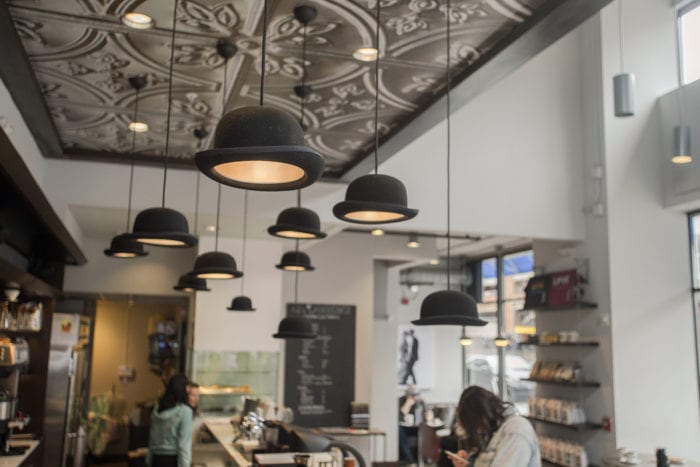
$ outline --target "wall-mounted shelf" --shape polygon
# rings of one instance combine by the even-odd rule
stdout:
[[[567,424],[534,417],[524,417],[531,421],[543,423],[554,426],[564,427],[564,428],[576,431],[595,430],[602,429],[602,425],[594,423],[588,422],[576,424]]]
[[[550,380],[527,378],[523,378],[522,381],[553,385],[559,386],[570,387],[596,388],[600,387],[600,383],[596,382],[588,381],[570,382],[554,380]]]
[[[517,311],[521,312],[528,311],[542,312],[551,311],[565,311],[588,310],[592,310],[597,308],[597,304],[592,302],[580,301],[570,305],[554,306],[546,306],[528,307]]]
[[[547,460],[543,458],[542,461],[542,465],[545,466],[549,466],[566,467],[562,464],[561,464]],[[588,467],[597,467],[596,465],[592,464],[588,464]]]
[[[599,342],[556,342],[554,343],[520,343],[517,345],[524,346],[550,347],[599,347]]]

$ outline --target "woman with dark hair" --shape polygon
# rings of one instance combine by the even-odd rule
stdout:
[[[457,452],[458,458],[451,457],[455,467],[465,467],[469,462],[472,467],[541,467],[539,444],[537,436],[530,422],[517,414],[513,406],[500,400],[496,395],[478,386],[471,386],[462,392],[456,414],[458,430],[462,432],[462,449]]]
[[[192,427],[193,412],[189,406],[187,388],[189,381],[185,375],[177,374],[172,377],[167,384],[165,392],[154,408],[151,418],[147,464],[153,467],[190,467],[191,461]]]

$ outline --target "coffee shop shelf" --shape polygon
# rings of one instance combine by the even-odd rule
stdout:
[[[520,346],[525,346],[548,347],[599,347],[599,342],[565,342],[543,343],[519,343]]]
[[[599,388],[601,383],[592,381],[570,382],[553,380],[549,380],[528,378],[525,378],[521,381],[526,381],[541,384],[555,385],[560,386],[577,388],[575,387],[584,388]]]
[[[552,466],[557,467],[567,467],[563,464],[561,464],[544,459],[542,459],[542,464],[543,466],[552,467]],[[588,464],[588,467],[599,467],[594,464]]]
[[[589,310],[587,311],[593,310],[597,308],[597,304],[592,302],[581,301],[573,304],[568,305],[554,306],[547,306],[529,307],[519,310],[519,312],[530,311],[542,312],[553,311],[566,311]]]
[[[584,423],[574,424],[567,424],[559,422],[533,417],[525,417],[530,421],[542,423],[554,426],[557,426],[565,428],[576,431],[594,430],[598,430],[602,429],[602,425],[600,424],[588,422]]]

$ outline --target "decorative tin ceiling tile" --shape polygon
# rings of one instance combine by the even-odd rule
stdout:
[[[149,83],[141,92],[140,119],[149,124],[149,133],[137,135],[137,159],[154,162],[163,159],[173,1],[151,0],[11,0],[9,4],[15,27],[28,55],[67,157],[128,161],[131,139],[127,126],[132,117],[135,94],[128,84],[129,76],[144,75]],[[445,86],[445,17],[450,18],[453,33],[451,55],[454,76],[465,75],[480,65],[480,59],[503,43],[517,26],[531,18],[538,8],[544,8],[548,0],[453,0],[449,13],[439,0],[382,0],[380,39],[384,53],[381,59],[379,128],[382,139],[389,137],[439,97]],[[314,90],[305,103],[304,122],[307,144],[327,158],[326,177],[338,177],[374,150],[374,65],[353,60],[351,52],[360,47],[374,45],[376,0],[318,0],[304,2],[317,7],[318,15],[307,29],[307,82]],[[173,112],[170,155],[178,162],[189,164],[198,145],[192,130],[203,126],[213,131],[222,111],[223,60],[215,52],[218,38],[230,38],[239,51],[229,64],[226,110],[259,103],[263,1],[249,0],[180,0],[176,17],[178,31],[174,53]],[[299,0],[278,0],[270,2],[266,66],[265,105],[281,108],[300,119],[300,103],[292,88],[301,82],[302,27],[291,15]],[[121,14],[134,10],[150,15],[156,23],[154,29],[137,31],[121,24]]]

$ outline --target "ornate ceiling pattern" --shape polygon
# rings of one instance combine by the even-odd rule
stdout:
[[[163,160],[173,0],[11,0],[7,4],[59,135],[65,156],[86,159],[129,161],[132,136],[126,127],[132,119],[135,93],[126,80],[132,75],[144,75],[148,83],[139,100],[140,117],[151,129],[137,136],[137,159],[144,161]],[[302,28],[292,15],[293,8],[302,3],[316,6],[319,16],[307,27],[307,82],[314,90],[306,99],[304,116],[307,144],[326,158],[326,177],[337,178],[374,149],[374,64],[356,61],[351,55],[355,48],[373,46],[376,0],[270,0],[264,104],[283,109],[300,119],[300,104],[292,89],[300,83]],[[379,128],[383,139],[390,136],[438,98],[445,85],[445,16],[451,20],[453,36],[450,56],[455,67],[453,76],[469,74],[470,68],[480,66],[479,58],[500,46],[516,28],[534,16],[538,8],[545,8],[549,0],[453,0],[449,13],[442,0],[381,0],[380,34],[381,51]],[[192,132],[203,125],[212,133],[222,112],[223,61],[214,48],[219,37],[230,38],[239,51],[229,62],[226,110],[259,103],[263,2],[259,0],[179,0],[174,58],[173,111],[170,158],[180,165],[190,164],[198,143]],[[119,21],[122,14],[135,10],[150,15],[155,21],[155,28],[141,31],[127,28]]]

